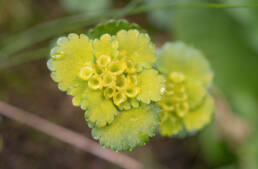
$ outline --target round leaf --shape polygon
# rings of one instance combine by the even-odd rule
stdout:
[[[99,141],[101,145],[107,148],[111,148],[116,151],[130,150],[134,148],[138,145],[144,145],[148,141],[150,137],[154,136],[157,128],[159,124],[159,118],[157,113],[150,110],[150,106],[141,106],[138,108],[129,110],[120,112],[120,113],[110,125],[105,127],[99,128],[93,128],[92,133],[93,137]]]

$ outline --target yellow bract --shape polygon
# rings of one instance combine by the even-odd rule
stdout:
[[[152,101],[159,101],[163,92],[165,79],[164,80],[163,76],[159,75],[157,71],[153,69],[146,69],[148,70],[144,70],[139,74],[138,79],[138,85],[140,89],[140,93],[138,94],[137,99],[147,104],[148,104]]]
[[[120,55],[120,57],[130,57],[133,61],[137,63],[138,67],[137,68],[138,70],[142,70],[142,68],[150,68],[152,65],[156,60],[155,52],[155,48],[153,44],[150,41],[150,39],[148,35],[143,33],[140,33],[136,30],[131,30],[127,31],[123,30],[117,33],[117,38],[119,45],[119,49],[121,50]]]
[[[51,72],[51,77],[57,82],[59,87],[62,91],[66,91],[71,89],[74,84],[75,84],[79,74],[82,68],[82,67],[89,66],[84,64],[86,63],[90,64],[93,63],[94,58],[92,54],[92,40],[90,40],[87,36],[82,34],[79,36],[75,34],[69,34],[68,37],[62,37],[58,39],[56,47],[53,48],[50,53],[51,57],[48,61],[48,66],[52,73]],[[86,72],[82,71],[82,79],[86,77],[87,79],[86,75],[90,72],[86,71]]]
[[[112,58],[117,57],[119,52],[118,51],[118,44],[117,40],[113,38],[108,34],[103,34],[100,39],[95,39],[93,43],[94,47],[94,52],[97,59],[103,55],[104,55],[108,56]]]

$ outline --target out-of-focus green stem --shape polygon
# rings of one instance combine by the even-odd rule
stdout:
[[[212,4],[208,3],[196,4],[183,4],[173,3],[169,2],[171,3],[167,3],[148,5],[144,5],[137,7],[128,14],[136,14],[149,11],[161,10],[168,9],[186,9],[203,8],[211,8],[218,9],[235,8],[257,8],[258,6],[258,4],[245,4],[241,5],[225,4]]]

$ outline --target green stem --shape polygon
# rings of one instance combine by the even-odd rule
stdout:
[[[140,6],[136,8],[129,13],[131,15],[145,12],[152,11],[170,9],[188,9],[205,8],[213,8],[218,9],[235,8],[257,8],[258,6],[258,4],[246,4],[240,5],[222,4],[201,4],[187,4],[169,3],[165,3],[161,4],[156,4],[146,5]]]

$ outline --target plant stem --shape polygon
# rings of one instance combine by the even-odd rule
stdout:
[[[143,164],[132,158],[124,154],[111,151],[110,149],[106,149],[102,148],[99,144],[84,136],[71,130],[65,128],[56,124],[25,111],[0,101],[0,114],[13,120],[23,123],[32,128],[42,132],[46,134],[62,141],[94,155],[102,159],[106,160],[123,168],[128,169],[143,169]]]
[[[138,7],[133,10],[129,13],[130,15],[137,14],[150,11],[162,10],[169,9],[187,9],[204,8],[213,8],[218,9],[235,8],[257,8],[258,6],[258,4],[245,4],[241,5],[223,4],[210,4],[206,3],[200,4],[187,4],[169,3],[165,3],[161,4],[145,5],[143,5]]]

